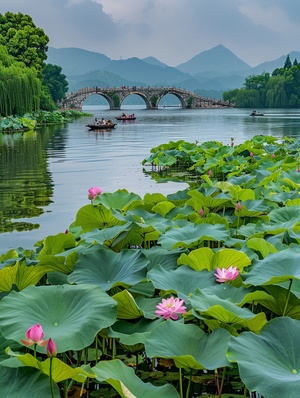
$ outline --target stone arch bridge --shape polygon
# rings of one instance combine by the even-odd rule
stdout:
[[[63,109],[70,108],[78,110],[82,110],[82,105],[87,98],[92,95],[100,95],[106,99],[109,105],[110,110],[119,110],[125,98],[134,94],[139,95],[145,102],[147,109],[157,109],[160,101],[166,94],[173,94],[179,99],[182,108],[188,108],[192,109],[199,108],[227,108],[234,107],[234,104],[227,101],[206,98],[199,96],[192,92],[176,87],[135,87],[122,86],[118,88],[85,87],[67,95],[65,99],[58,104]]]

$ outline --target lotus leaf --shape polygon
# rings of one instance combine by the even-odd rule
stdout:
[[[115,322],[117,313],[116,302],[97,286],[81,285],[76,286],[66,285],[60,286],[30,286],[20,292],[13,291],[7,296],[0,301],[0,324],[1,332],[5,338],[14,340],[18,342],[25,338],[26,331],[33,325],[39,323],[42,327],[44,331],[46,339],[51,337],[55,341],[57,348],[57,352],[64,352],[68,350],[79,350],[89,345],[93,342],[95,336],[98,331],[109,326]]]
[[[178,368],[203,369],[214,369],[230,365],[226,357],[229,341],[231,336],[229,332],[224,329],[217,329],[208,335],[201,329],[197,326],[192,324],[185,324],[179,321],[173,321],[169,320],[158,325],[151,333],[145,344],[146,353],[149,357],[164,358],[172,358]],[[172,335],[172,339],[167,337]]]
[[[205,317],[212,318],[217,320],[221,323],[233,325],[237,329],[244,327],[258,333],[267,321],[266,316],[263,312],[255,314],[246,308],[241,308],[234,303],[226,299],[220,299],[217,295],[199,290],[192,294],[191,293],[189,300],[195,313],[195,316],[201,319]]]
[[[128,287],[142,281],[146,277],[148,260],[140,250],[124,250],[120,253],[116,253],[108,249],[96,245],[89,252],[84,254],[79,258],[74,267],[74,271],[69,275],[68,280],[69,282],[74,283],[87,284],[100,286],[105,292],[115,286],[121,286]]]
[[[291,319],[287,316],[270,320],[262,329],[259,335],[249,332],[243,332],[237,337],[232,337],[227,355],[228,359],[238,363],[240,374],[242,380],[250,391],[256,391],[266,398],[281,398],[285,397],[294,398],[299,398],[300,382],[300,347],[299,343],[300,325],[300,321]]]
[[[48,377],[37,370],[32,368],[22,367],[24,368],[11,368],[0,366],[1,394],[1,398],[20,398],[21,395],[24,398],[52,398],[50,387],[50,382]],[[56,384],[54,386],[54,398],[60,398],[60,393],[58,388]]]
[[[300,267],[299,258],[300,248],[294,247],[276,253],[272,253],[264,259],[255,261],[249,273],[242,276],[246,284],[250,284],[256,286],[278,284],[278,283],[293,279],[300,279]]]
[[[134,370],[128,367],[119,360],[113,360],[109,361],[101,361],[92,369],[96,376],[96,379],[100,382],[104,381],[109,384],[119,393],[121,398],[152,398],[156,396],[167,398],[179,398],[179,395],[175,388],[169,384],[159,387],[154,386],[150,383],[144,383],[139,377],[135,375]]]

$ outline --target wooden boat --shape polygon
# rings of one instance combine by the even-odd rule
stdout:
[[[114,128],[117,124],[115,123],[108,123],[104,124],[87,124],[86,126],[90,128],[92,130],[99,130],[108,129],[106,130]]]
[[[250,115],[251,116],[263,116],[265,115],[261,112],[258,112],[254,110],[253,110]]]
[[[122,120],[126,121],[131,120],[135,120],[136,118],[137,117],[133,114],[129,115],[127,115],[123,113],[121,116],[116,117],[116,120],[121,120],[122,122]]]

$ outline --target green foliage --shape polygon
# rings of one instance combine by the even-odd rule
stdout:
[[[300,108],[300,66],[295,59],[292,65],[289,55],[286,59],[283,68],[276,68],[271,75],[268,73],[264,73],[260,75],[253,75],[246,78],[244,85],[241,89],[237,89],[225,92],[223,95],[223,100],[228,100],[235,103],[236,107],[253,108]]]
[[[48,87],[52,98],[55,103],[62,100],[65,96],[68,90],[68,83],[64,74],[62,74],[62,69],[60,66],[48,64],[42,69],[42,82],[44,86]]]
[[[174,164],[197,175],[192,187],[169,195],[147,194],[143,198],[125,190],[100,195],[78,211],[76,219],[66,233],[47,237],[36,244],[36,251],[11,250],[0,257],[0,375],[6,384],[10,377],[14,382],[9,395],[16,398],[25,375],[24,386],[45,394],[45,377],[49,378],[49,361],[43,347],[36,347],[37,358],[33,347],[25,348],[21,343],[28,328],[37,323],[42,324],[46,339],[52,337],[57,345],[58,358],[53,358],[53,380],[62,390],[68,378],[79,389],[84,381],[91,396],[149,397],[158,396],[173,398],[198,396],[241,397],[255,391],[266,398],[299,397],[300,351],[299,345],[300,319],[300,209],[299,139],[285,138],[279,142],[275,137],[258,135],[238,146],[224,146],[216,140],[198,144],[181,141],[165,143],[151,150],[150,162],[165,165],[166,178],[172,179]],[[176,321],[163,319],[155,313],[157,304],[172,295],[184,300],[185,311]],[[216,281],[215,270],[234,266],[240,272],[236,279],[221,284]]]
[[[158,97],[154,95],[153,95],[150,100],[151,102],[152,107],[155,107],[157,103],[158,99]]]
[[[35,68],[39,73],[43,69],[44,63],[47,57],[46,53],[48,49],[47,45],[49,41],[48,37],[41,28],[36,27],[31,17],[28,15],[20,13],[15,14],[11,12],[6,12],[4,15],[0,14],[0,44],[5,46],[7,49],[9,54],[13,56],[17,61],[23,62],[26,67]]]
[[[17,115],[23,115],[27,112],[32,112],[38,110],[40,105],[39,98],[41,87],[41,83],[37,76],[35,69],[28,68],[24,68],[24,64],[18,62],[12,57],[8,53],[4,46],[0,45],[0,115],[4,116]]]

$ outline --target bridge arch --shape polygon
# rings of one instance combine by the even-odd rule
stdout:
[[[182,108],[187,108],[187,104],[183,97],[179,94],[176,92],[168,91],[170,92],[162,93],[161,95],[158,99],[157,102],[156,107],[158,107],[161,100],[167,95],[173,95],[180,101],[181,107]]]
[[[129,92],[131,93],[127,93],[123,96],[121,96],[121,102],[120,107],[121,107],[125,99],[132,95],[136,95],[143,99],[145,103],[147,109],[151,109],[151,104],[148,98],[144,93],[138,92]]]
[[[113,109],[114,105],[112,98],[111,98],[103,93],[88,93],[84,99],[83,97],[80,106],[82,110],[82,108],[83,104],[86,99],[90,97],[95,95],[103,97],[108,103],[110,109]]]

